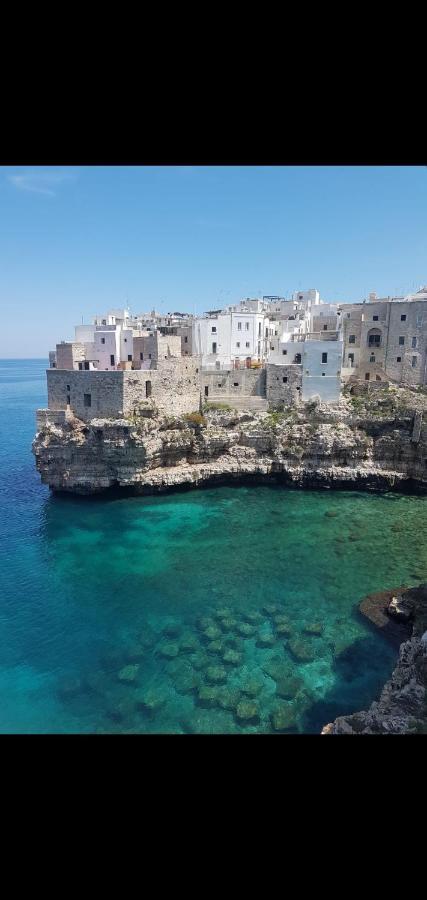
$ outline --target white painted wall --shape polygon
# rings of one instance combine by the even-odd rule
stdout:
[[[115,370],[120,359],[120,329],[115,326],[97,326],[94,338],[94,355],[98,362],[98,369],[105,371]],[[114,355],[114,364],[111,363],[111,356]]]

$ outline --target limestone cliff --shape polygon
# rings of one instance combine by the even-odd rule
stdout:
[[[149,402],[138,417],[118,420],[107,419],[84,422],[72,417],[58,424],[46,420],[32,444],[42,481],[55,490],[84,494],[101,492],[113,487],[125,488],[140,493],[246,478],[257,480],[276,479],[284,483],[307,487],[352,487],[372,489],[424,489],[427,485],[427,427],[421,423],[427,400],[423,394],[394,388],[372,397],[345,397],[334,407],[311,402],[265,414],[211,408],[199,416],[172,418],[159,415]]]
[[[400,622],[403,630],[407,629],[411,636],[401,644],[397,664],[390,679],[385,685],[378,701],[374,702],[368,710],[346,716],[342,716],[323,728],[322,734],[386,734],[427,733],[427,583],[415,588],[405,589],[374,595],[362,602],[361,609],[375,624],[382,628],[399,627]]]

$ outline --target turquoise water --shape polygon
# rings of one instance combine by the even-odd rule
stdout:
[[[365,707],[376,697],[396,658],[396,650],[357,613],[357,602],[368,592],[427,579],[427,557],[424,538],[427,516],[426,499],[418,497],[341,492],[294,491],[276,487],[229,487],[149,498],[89,498],[55,497],[40,483],[30,448],[35,429],[35,408],[46,405],[44,361],[0,361],[0,574],[0,729],[2,733],[91,732],[270,732],[274,730],[316,732],[333,717]]]

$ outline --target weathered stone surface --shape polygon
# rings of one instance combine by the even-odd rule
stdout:
[[[235,650],[231,648],[226,648],[222,655],[223,662],[233,666],[237,666],[241,665],[242,661],[242,654]]]
[[[122,682],[129,683],[133,683],[137,678],[140,666],[136,664],[124,666],[118,673],[118,680]]]
[[[322,635],[324,628],[323,624],[319,622],[312,622],[306,624],[302,630],[309,635],[318,636]]]
[[[42,481],[57,490],[79,493],[97,493],[116,486],[131,487],[137,493],[162,491],[176,486],[218,482],[250,476],[259,481],[279,478],[282,482],[301,487],[341,487],[394,490],[406,484],[427,486],[427,473],[424,461],[427,456],[427,442],[423,430],[418,444],[410,441],[415,405],[427,402],[421,395],[394,388],[395,410],[392,415],[368,405],[357,412],[345,397],[338,405],[318,407],[315,423],[304,408],[293,410],[293,420],[266,428],[263,414],[252,415],[249,420],[221,425],[216,417],[207,414],[206,426],[197,433],[183,421],[178,429],[162,413],[141,421],[101,419],[84,422],[78,419],[44,423],[32,444]],[[69,374],[78,377],[89,373],[74,372]],[[115,376],[120,373],[99,373]]]
[[[236,711],[237,719],[243,723],[257,723],[259,720],[259,715],[260,713],[258,705],[254,700],[244,699],[237,704]]]
[[[217,706],[219,702],[219,689],[217,685],[203,685],[198,689],[197,696],[197,701],[202,707],[209,708]]]
[[[378,596],[381,608],[387,610],[394,597],[398,597],[398,606],[411,610],[412,637],[401,644],[397,664],[389,681],[385,684],[378,701],[374,702],[368,710],[351,715],[338,717],[335,721],[324,726],[321,734],[401,734],[415,732],[427,733],[427,691],[426,687],[427,665],[427,584],[421,584],[418,588],[402,589],[389,593],[389,602],[384,604],[384,594]],[[369,617],[373,618],[371,601],[367,606]],[[408,626],[408,620],[405,615],[403,622],[406,630]],[[362,611],[366,608],[363,600],[360,606]],[[384,628],[384,623],[380,617],[380,627]],[[395,631],[391,636],[395,640]]]
[[[293,708],[290,704],[282,704],[275,708],[271,715],[271,723],[274,730],[280,732],[291,730],[296,730],[297,723],[295,710]]]
[[[179,643],[165,643],[159,645],[158,650],[159,655],[166,658],[171,659],[176,657],[179,653]]]
[[[211,684],[219,684],[225,682],[227,678],[227,671],[221,666],[210,666],[206,669],[205,674],[206,680]]]
[[[134,695],[135,702],[137,707],[146,713],[153,714],[160,710],[166,704],[166,696],[163,690],[155,687],[151,687],[147,689],[137,690]]]
[[[290,640],[288,645],[291,652],[295,659],[300,662],[312,662],[316,657],[316,653],[312,646],[307,641],[297,638],[295,638]]]

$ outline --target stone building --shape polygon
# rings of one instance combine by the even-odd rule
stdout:
[[[84,421],[89,421],[95,418],[119,418],[137,414],[145,408],[154,405],[161,413],[180,415],[198,410],[200,402],[200,365],[197,359],[170,358],[166,360],[158,360],[157,368],[151,370],[127,371],[119,370],[107,372],[98,370],[84,371],[47,369],[48,411],[56,414],[61,411],[75,416]]]
[[[344,341],[343,352],[342,374],[343,380],[390,381],[400,384],[415,385],[426,385],[427,352],[427,294],[424,290],[405,299],[373,299],[371,303],[355,304],[342,308],[343,336]]]
[[[134,359],[134,369],[149,368],[155,368],[159,360],[181,357],[181,336],[170,334],[162,334],[159,330],[150,334],[148,333],[139,337],[133,337]]]

